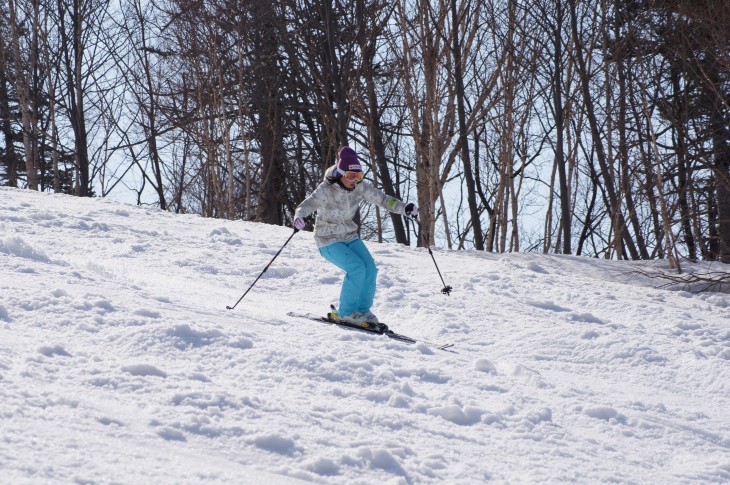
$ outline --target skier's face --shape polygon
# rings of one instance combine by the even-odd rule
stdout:
[[[342,184],[349,189],[354,189],[356,185],[357,185],[359,181],[357,179],[353,180],[343,175],[340,178]]]
[[[354,189],[357,184],[357,182],[356,181],[352,181],[344,177],[341,177],[342,184],[349,189]]]

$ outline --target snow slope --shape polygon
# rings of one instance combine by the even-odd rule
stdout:
[[[446,297],[428,251],[391,244],[367,243],[380,268],[374,312],[397,332],[433,342],[455,344],[453,353],[287,317],[287,310],[322,313],[337,299],[341,274],[318,255],[311,233],[298,233],[238,307],[227,312],[292,233],[290,228],[173,214],[111,202],[0,188],[0,483],[395,483],[730,483],[730,295],[717,293],[694,294],[655,288],[659,283],[632,271],[659,267],[660,263],[630,263],[574,257],[433,250],[452,294]]]

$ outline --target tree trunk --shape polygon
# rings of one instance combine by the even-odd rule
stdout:
[[[554,43],[553,100],[555,112],[556,136],[555,158],[557,166],[560,191],[560,200],[561,216],[560,225],[562,232],[562,254],[571,254],[572,249],[571,232],[572,227],[571,220],[570,200],[571,196],[566,171],[566,162],[564,154],[564,142],[565,120],[564,115],[562,78],[563,74],[562,63],[562,28],[564,16],[562,0],[556,0],[556,19],[553,39]]]
[[[154,179],[154,188],[156,192],[161,209],[167,211],[168,207],[164,191],[164,184],[162,178],[162,162],[158,148],[158,111],[159,88],[155,86],[153,79],[152,67],[150,59],[150,54],[147,48],[147,34],[143,22],[140,34],[142,42],[143,50],[142,54],[145,85],[148,100],[147,104],[144,108],[147,120],[147,138],[148,152],[151,162]],[[138,18],[143,19],[143,13],[138,3],[135,7]]]
[[[717,218],[716,222],[718,241],[718,259],[724,263],[730,263],[730,128],[728,128],[728,120],[723,114],[723,107],[716,101],[710,120],[710,125],[712,136],[714,167],[716,183]]]
[[[5,149],[5,156],[4,160],[0,160],[0,164],[4,164],[6,168],[6,185],[12,187],[17,187],[18,165],[18,156],[15,150],[14,139],[11,121],[11,113],[8,86],[10,82],[6,74],[8,72],[6,60],[7,51],[4,42],[4,37],[0,35],[0,130],[3,136]]]
[[[691,170],[687,149],[686,120],[685,98],[680,85],[680,76],[676,69],[672,69],[671,75],[673,96],[673,140],[676,148],[677,156],[678,204],[681,217],[681,225],[684,235],[684,241],[688,251],[688,256],[691,261],[696,261],[698,256],[696,243],[691,222],[693,217],[688,198],[690,190]]]
[[[283,209],[285,194],[284,182],[285,178],[283,140],[283,118],[284,114],[280,98],[282,86],[282,73],[277,62],[277,52],[279,48],[277,26],[278,21],[274,5],[262,1],[257,7],[257,19],[259,51],[257,56],[258,74],[255,79],[255,95],[252,101],[257,121],[256,131],[260,149],[261,168],[258,192],[258,203],[254,220],[271,224],[281,225],[284,221]]]
[[[332,148],[337,149],[343,145],[347,145],[349,137],[347,132],[348,114],[348,100],[343,85],[345,81],[336,50],[338,43],[338,34],[336,14],[333,10],[332,0],[322,0],[324,11],[324,25],[327,42],[323,49],[326,61],[323,66],[325,70],[324,77],[326,81],[322,87],[328,95],[325,102],[334,114],[336,140],[332,140]],[[333,110],[333,104],[337,108]]]
[[[601,137],[595,109],[590,90],[590,78],[583,55],[583,46],[578,30],[578,22],[576,4],[576,0],[569,0],[572,34],[575,45],[579,74],[585,107],[591,130],[592,139],[594,143],[596,154],[604,181],[609,201],[609,207],[616,235],[616,251],[622,251],[618,241],[623,241],[627,248],[632,258],[636,260],[640,259],[639,254],[632,239],[626,230],[626,223],[622,213],[619,200],[614,185],[615,181],[610,173],[608,162]]]
[[[62,0],[57,1],[60,24],[61,48],[63,54],[67,77],[67,96],[69,104],[69,118],[74,134],[74,153],[76,165],[76,179],[75,196],[90,196],[89,177],[89,162],[84,110],[82,69],[84,46],[82,37],[83,19],[83,12],[79,0],[72,0],[72,10],[68,12]],[[71,17],[72,23],[70,35],[66,28],[65,21],[67,12]]]
[[[437,109],[436,82],[439,60],[438,56],[439,48],[436,34],[434,30],[439,28],[432,23],[433,18],[430,5],[427,0],[420,0],[419,5],[418,17],[413,24],[407,17],[406,6],[399,0],[400,27],[403,32],[415,31],[418,40],[416,44],[421,51],[416,51],[416,46],[409,44],[407,37],[403,35],[402,42],[401,63],[407,109],[409,109],[413,134],[416,160],[415,167],[418,198],[420,227],[422,235],[418,240],[418,247],[434,245],[435,211],[435,203],[438,197],[436,182],[438,175],[438,162],[436,147],[437,130],[434,124]],[[418,82],[411,76],[415,66],[420,64],[423,69],[423,80]]]
[[[452,54],[454,59],[453,72],[453,77],[455,84],[459,129],[459,143],[467,190],[467,198],[474,237],[474,244],[476,250],[484,251],[484,238],[479,211],[472,165],[469,152],[465,102],[464,83],[462,71],[462,55],[459,37],[459,28],[460,24],[457,14],[457,0],[451,0],[451,6],[453,37],[453,45]]]
[[[31,83],[25,73],[26,69],[32,73],[35,68],[35,53],[31,52],[29,63],[25,63],[21,56],[20,45],[20,37],[21,33],[17,22],[15,0],[8,0],[10,31],[11,52],[15,66],[16,75],[14,81],[21,112],[23,135],[24,153],[27,177],[27,187],[33,191],[39,189],[37,150],[37,124],[35,115],[31,106],[32,99]],[[37,29],[37,20],[34,19],[32,28]]]
[[[362,54],[362,76],[365,84],[363,96],[367,101],[359,104],[363,107],[361,115],[366,123],[372,154],[382,189],[388,194],[398,197],[399,193],[391,176],[386,157],[386,149],[382,131],[381,108],[379,104],[375,81],[376,72],[374,67],[379,31],[369,32],[369,36],[365,37],[365,26],[361,26],[361,33],[360,46]],[[396,240],[399,244],[408,244],[408,238],[402,216],[389,212]],[[365,0],[359,0],[358,11],[365,12]],[[372,28],[376,27],[371,23]]]
[[[620,52],[615,63],[617,71],[619,92],[618,101],[619,108],[617,125],[619,138],[618,158],[621,169],[621,190],[627,209],[629,220],[633,229],[639,253],[642,259],[649,260],[649,255],[647,250],[638,216],[631,183],[631,168],[629,164],[629,151],[627,141],[627,100],[628,96],[627,89],[627,79],[624,53]],[[621,4],[622,0],[614,0],[615,15],[618,17],[614,23],[614,34],[616,39],[622,38],[620,28],[626,21],[624,12]]]

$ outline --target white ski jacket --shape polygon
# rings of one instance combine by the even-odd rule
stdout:
[[[294,218],[305,218],[317,211],[314,235],[316,244],[320,248],[338,242],[348,242],[359,238],[358,228],[353,219],[361,203],[366,201],[398,214],[405,215],[405,203],[393,197],[387,195],[367,182],[361,182],[350,192],[336,183],[330,183],[325,175],[325,179],[295,210]],[[325,174],[333,173],[333,167],[329,167]]]

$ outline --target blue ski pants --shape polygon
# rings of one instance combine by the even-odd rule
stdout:
[[[362,240],[358,239],[348,242],[339,242],[327,245],[319,249],[321,255],[341,269],[346,273],[341,289],[338,312],[339,315],[348,315],[354,312],[367,312],[371,309],[376,288],[376,278],[378,270],[370,253]]]

